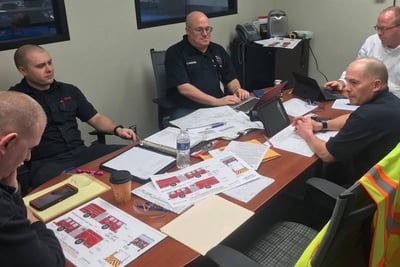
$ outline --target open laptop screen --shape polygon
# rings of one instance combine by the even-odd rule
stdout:
[[[265,103],[258,108],[258,116],[264,126],[264,128],[268,137],[271,137],[289,125],[290,125],[290,120],[279,97],[277,97]]]

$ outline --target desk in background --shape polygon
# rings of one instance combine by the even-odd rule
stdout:
[[[237,200],[221,194],[225,198],[235,203],[256,213],[274,197],[278,195],[281,191],[305,172],[316,165],[318,163],[318,159],[315,155],[311,157],[306,157],[279,149],[274,149],[282,156],[273,160],[262,163],[258,170],[259,174],[275,179],[275,182],[269,186],[247,203],[242,203]],[[131,267],[140,266],[184,266],[196,260],[201,255],[188,247],[169,237],[167,237],[150,250],[127,265]],[[146,216],[135,213],[133,209],[134,201],[138,199],[134,194],[130,202],[122,204],[115,203],[111,190],[100,195],[100,197],[124,211],[158,230],[179,215],[170,212],[161,218],[150,218]],[[331,109],[332,102],[322,102],[321,107],[311,111],[321,117],[335,117],[350,112],[343,110],[335,110]],[[81,169],[98,169],[101,163],[109,159],[130,148],[130,145],[119,150],[104,156],[96,160],[83,165]],[[254,139],[265,142],[264,134],[264,130],[257,130],[239,138],[239,142]],[[64,180],[70,175],[62,174],[42,185],[33,191],[35,192]],[[106,172],[101,176],[96,176],[102,181],[108,184],[110,174]],[[285,90],[284,97],[284,101],[292,97],[288,92],[291,90]],[[141,184],[132,181],[132,188],[139,187]],[[191,158],[192,163],[196,163],[200,159]],[[67,262],[67,266],[75,266],[71,263]],[[221,145],[226,145],[228,141],[224,141]]]

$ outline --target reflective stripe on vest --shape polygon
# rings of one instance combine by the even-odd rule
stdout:
[[[400,230],[399,217],[400,199],[397,193],[400,179],[400,144],[359,180],[363,186],[377,205],[377,210],[374,219],[374,234],[370,254],[370,261],[369,266],[396,266],[400,265],[399,256],[394,257],[394,251],[398,251],[400,246],[399,239]]]
[[[373,222],[375,227],[374,232],[373,242],[371,246],[369,266],[374,266],[396,267],[400,266],[400,194],[398,191],[398,185],[400,181],[400,142],[396,147],[377,164],[366,173],[359,181],[363,186],[377,205],[377,210],[374,216]],[[311,266],[311,260],[321,241],[328,227],[329,221],[308,246],[296,263],[295,267],[305,267]]]

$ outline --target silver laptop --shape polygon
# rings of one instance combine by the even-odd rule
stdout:
[[[264,103],[269,101],[280,95],[282,91],[285,87],[289,81],[285,81],[280,84],[277,85],[272,88],[266,89],[264,90],[264,94],[260,97],[258,97],[252,96],[242,101],[239,104],[231,106],[236,110],[245,112],[247,114],[249,114],[251,110],[256,109]]]
[[[235,105],[232,105],[232,109],[233,108],[238,111],[242,111],[246,113],[247,114],[250,112],[259,100],[260,98],[253,96],[246,99]]]

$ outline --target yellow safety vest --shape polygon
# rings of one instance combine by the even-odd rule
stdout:
[[[374,231],[370,254],[369,266],[373,267],[378,266],[393,267],[400,266],[400,194],[398,188],[400,181],[400,142],[394,149],[364,175],[359,181],[377,205],[377,210],[373,218],[374,227]],[[311,266],[311,260],[321,241],[328,227],[329,221],[312,241],[294,266],[298,267]]]

